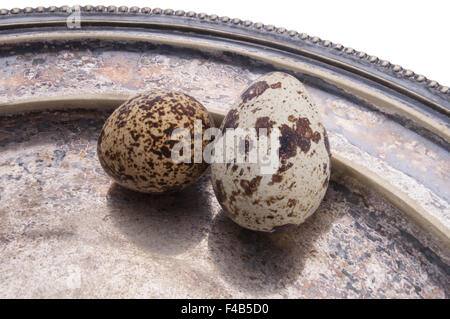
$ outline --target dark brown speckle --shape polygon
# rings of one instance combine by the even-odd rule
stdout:
[[[240,181],[240,185],[244,191],[247,196],[249,196],[251,195],[258,189],[262,176],[258,176],[250,180],[247,180],[243,179]]]
[[[258,81],[249,87],[241,96],[242,101],[243,103],[247,103],[249,101],[265,92],[269,87],[269,86],[266,81]]]

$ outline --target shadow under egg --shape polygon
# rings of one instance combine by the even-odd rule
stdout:
[[[316,212],[303,223],[298,226],[294,225],[287,225],[272,232],[261,232],[249,230],[241,227],[228,218],[223,211],[214,218],[208,240],[209,253],[218,271],[225,281],[249,293],[254,297],[264,296],[283,291],[290,285],[294,285],[303,272],[306,260],[310,258],[316,241],[321,235],[328,232],[336,217],[327,213],[326,205],[321,205]]]
[[[181,191],[167,194],[157,195],[144,194],[129,190],[115,183],[111,185],[107,197],[109,213],[116,227],[121,230],[128,239],[140,248],[162,255],[176,255],[186,251],[200,242],[207,234],[212,217],[210,206],[211,195],[207,190],[209,183],[209,174],[205,174],[197,182]]]

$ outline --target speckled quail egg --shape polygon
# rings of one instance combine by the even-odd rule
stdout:
[[[99,136],[97,151],[99,160],[105,172],[119,184],[129,189],[141,192],[156,194],[181,190],[198,179],[209,165],[203,161],[195,163],[194,158],[194,125],[197,125],[197,131],[201,130],[201,135],[207,129],[214,126],[213,121],[205,107],[191,96],[175,91],[153,90],[132,97],[115,110],[106,121]],[[180,141],[184,141],[188,147],[179,149],[177,161],[173,161],[172,152]],[[172,133],[177,129],[182,129],[190,134],[191,138],[186,140],[189,136],[182,131],[173,139]],[[200,142],[200,148],[205,147],[208,141]],[[182,154],[185,149],[193,151]]]
[[[262,173],[260,157],[256,163],[231,161],[215,162],[211,163],[211,172],[212,184],[217,198],[223,209],[231,219],[241,226],[252,230],[265,231],[272,231],[286,225],[299,225],[317,209],[326,192],[330,176],[330,153],[327,133],[317,108],[301,82],[291,75],[280,72],[272,72],[261,77],[251,84],[239,97],[223,121],[220,129],[225,133],[228,128],[266,128],[270,138],[271,130],[279,129],[276,139],[279,143],[275,153],[277,159],[275,169],[270,174]],[[236,142],[236,153],[242,151]],[[244,147],[248,153],[249,145]]]

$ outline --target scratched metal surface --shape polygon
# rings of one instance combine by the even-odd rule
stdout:
[[[449,250],[373,192],[341,176],[336,176],[318,212],[298,229],[272,234],[258,234],[240,229],[225,218],[221,212],[206,176],[201,182],[179,194],[158,198],[132,193],[112,184],[101,169],[96,157],[96,139],[108,112],[78,110],[0,117],[0,276],[1,296],[214,297],[449,297]],[[195,97],[207,107],[227,109],[245,86],[273,67],[242,57],[220,52],[205,52],[139,43],[123,44],[100,41],[56,42],[3,46],[0,50],[0,103],[32,98],[92,93],[131,94],[151,88],[169,88],[183,91]],[[449,155],[445,147],[410,129],[361,101],[325,88],[310,78],[295,74],[304,82],[323,115],[329,134],[332,151],[381,175],[412,198],[445,224],[449,225]]]

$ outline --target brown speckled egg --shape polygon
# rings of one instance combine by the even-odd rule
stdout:
[[[301,223],[317,209],[323,198],[327,189],[330,176],[330,156],[329,145],[326,131],[317,108],[302,83],[292,76],[281,72],[273,72],[260,77],[243,92],[229,112],[221,125],[222,132],[228,128],[266,128],[269,132],[277,127],[280,134],[274,139],[279,141],[279,150],[273,153],[279,158],[271,174],[261,173],[261,163],[238,163],[235,159],[224,163],[211,163],[212,182],[217,198],[223,209],[233,221],[248,229],[262,231],[272,231],[282,226]],[[237,145],[234,152],[239,152]]]
[[[200,120],[202,131],[214,126],[213,121],[205,107],[195,99],[183,93],[171,91],[154,90],[134,96],[117,108],[106,121],[99,137],[97,151],[99,160],[105,172],[121,185],[132,190],[147,193],[160,193],[177,191],[182,189],[198,179],[209,165],[205,163],[194,163],[194,146],[193,141],[195,120]],[[172,160],[172,150],[182,137],[177,140],[172,140],[172,132],[178,128],[189,130],[192,137],[191,154],[191,163],[177,163]],[[205,147],[208,141],[204,141],[202,147]]]

